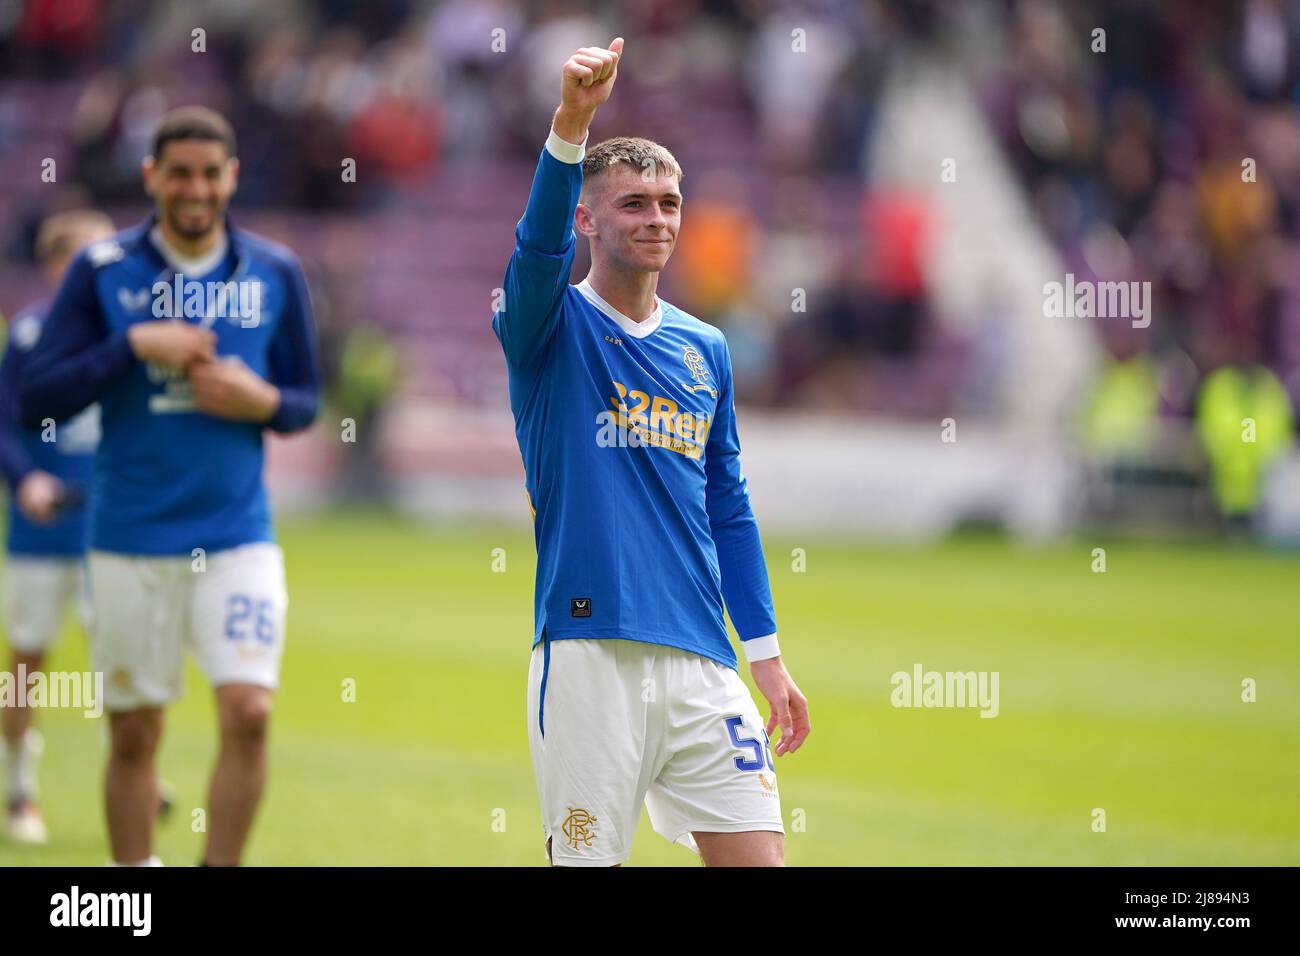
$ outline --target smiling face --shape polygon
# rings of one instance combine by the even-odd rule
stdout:
[[[189,138],[169,141],[162,147],[160,156],[146,158],[144,165],[145,189],[155,200],[159,220],[169,232],[185,240],[198,241],[211,234],[223,220],[226,208],[237,186],[238,160],[230,156],[224,143],[217,140]]]
[[[674,249],[681,222],[682,199],[677,177],[658,169],[655,178],[647,179],[638,168],[623,162],[604,171],[587,188],[575,216],[575,228],[589,239],[593,260],[600,256],[622,271],[659,272],[665,267]]]

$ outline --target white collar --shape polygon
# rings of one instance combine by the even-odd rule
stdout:
[[[187,256],[168,243],[159,226],[155,225],[150,231],[149,236],[164,259],[175,272],[195,278],[206,275],[210,272],[225,258],[228,247],[228,237],[223,234],[220,241],[209,251],[197,257]]]
[[[615,322],[625,333],[634,338],[644,338],[656,331],[661,324],[663,315],[662,302],[656,295],[655,299],[656,305],[654,312],[646,319],[637,323],[613,307],[594,290],[588,280],[585,279],[576,287],[596,308]]]

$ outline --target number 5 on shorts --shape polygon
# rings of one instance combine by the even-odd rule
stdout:
[[[734,763],[738,770],[745,772],[760,772],[766,767],[770,771],[775,772],[769,743],[764,732],[764,740],[761,744],[756,738],[740,736],[739,729],[744,726],[744,719],[740,716],[731,716],[724,719],[733,746],[751,751],[752,758],[748,759],[743,756],[734,757]],[[766,762],[764,759],[766,751]]]

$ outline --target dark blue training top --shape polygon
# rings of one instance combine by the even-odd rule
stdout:
[[[224,260],[205,276],[177,276],[149,237],[152,219],[82,251],[72,263],[51,306],[44,331],[30,358],[19,390],[22,419],[30,427],[49,417],[60,421],[99,400],[102,430],[91,495],[89,548],[148,556],[191,554],[194,548],[215,551],[274,538],[263,479],[263,424],[219,419],[196,411],[188,382],[181,372],[137,360],[125,334],[130,325],[167,315],[212,329],[219,358],[236,357],[281,390],[281,404],[267,426],[283,433],[308,426],[317,412],[319,387],[316,339],[309,296],[301,267],[290,249],[227,224],[228,250]],[[250,299],[260,306],[251,320],[238,311],[238,303]],[[230,293],[213,299],[212,288]]]

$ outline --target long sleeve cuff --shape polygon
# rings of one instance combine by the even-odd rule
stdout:
[[[582,162],[585,156],[585,149],[589,136],[589,130],[582,143],[576,145],[561,138],[556,131],[552,128],[546,142],[546,149],[556,160],[569,164],[577,164]]]
[[[311,424],[317,415],[318,404],[315,391],[310,388],[298,388],[280,387],[280,403],[276,411],[265,424],[274,431],[285,433],[302,429]]]
[[[777,634],[773,633],[769,635],[742,641],[747,660],[751,663],[776,657],[780,655]]]

